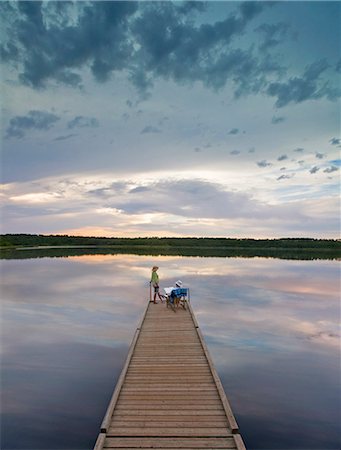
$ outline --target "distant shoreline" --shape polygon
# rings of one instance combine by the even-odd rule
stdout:
[[[341,260],[341,244],[340,240],[302,238],[266,239],[197,238],[112,238],[78,237],[54,235],[47,236],[41,235],[0,235],[0,245],[1,259],[22,259],[38,257],[62,257],[101,254],[106,255],[127,254],[159,256],[228,257],[243,257],[247,258],[258,257],[301,260],[328,259]]]
[[[77,236],[57,235],[16,234],[0,234],[0,247],[45,247],[101,247],[122,246],[175,247],[224,248],[277,248],[303,249],[315,248],[341,249],[341,241],[337,239],[294,238],[257,239],[251,238],[241,238],[183,237],[142,237],[132,238]]]

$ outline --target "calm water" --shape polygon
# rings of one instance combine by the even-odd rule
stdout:
[[[246,259],[234,258],[156,257],[126,255],[93,255],[67,258],[44,258],[2,261],[2,354],[1,358],[2,384],[2,436],[1,449],[90,449],[95,442],[103,416],[125,359],[129,344],[148,298],[150,267],[158,264],[162,287],[170,285],[179,278],[190,288],[192,305],[238,422],[248,449],[319,449],[323,450],[340,449],[341,443],[338,428],[340,417],[340,345],[339,263],[335,261],[296,261],[256,258]]]

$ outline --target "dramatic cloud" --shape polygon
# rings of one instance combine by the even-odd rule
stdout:
[[[27,130],[48,130],[61,118],[56,115],[45,111],[30,110],[26,116],[17,116],[11,119],[8,127],[6,131],[6,138],[16,137],[17,138],[23,138]]]
[[[272,5],[268,2],[246,2],[236,5],[235,11],[219,21],[196,24],[192,13],[204,14],[205,8],[199,4],[168,2],[107,2],[51,2],[47,3],[31,2],[3,3],[2,11],[9,19],[5,28],[7,35],[1,47],[1,53],[4,61],[19,70],[18,76],[21,82],[35,88],[45,87],[52,81],[76,87],[82,85],[81,71],[88,67],[97,81],[101,83],[107,81],[116,71],[130,73],[130,80],[141,93],[142,98],[147,98],[156,79],[172,80],[181,84],[192,84],[197,81],[214,90],[221,89],[228,83],[233,86],[236,99],[249,94],[264,93],[276,98],[276,105],[281,108],[291,102],[299,103],[306,100],[325,97],[332,100],[340,95],[339,90],[323,80],[322,76],[330,65],[324,60],[316,62],[307,67],[302,77],[293,77],[286,81],[273,81],[284,74],[285,67],[280,66],[274,57],[256,52],[252,47],[244,48],[232,45],[236,39],[244,34],[250,22],[266,8]],[[265,36],[261,49],[269,49],[285,38],[288,26],[282,23],[261,25],[256,30]]]
[[[300,103],[307,100],[314,100],[325,97],[330,100],[335,100],[341,96],[341,89],[331,87],[329,83],[323,82],[321,80],[321,75],[330,67],[326,60],[320,60],[308,66],[301,77],[292,77],[286,82],[274,82],[269,84],[266,91],[270,96],[277,97],[276,104],[277,108],[282,108],[292,102],[295,103]]]
[[[128,37],[127,20],[137,9],[137,3],[131,2],[104,2],[72,4],[68,2],[52,2],[45,5],[40,2],[18,2],[14,4],[5,3],[3,9],[12,10],[6,14],[11,18],[11,35],[2,47],[2,53],[6,60],[16,62],[20,59],[22,67],[19,77],[22,82],[36,88],[44,87],[47,81],[52,79],[75,87],[81,83],[81,76],[75,71],[85,65],[89,65],[93,74],[98,81],[105,81],[112,70],[123,69],[132,51],[132,44]]]
[[[3,20],[0,46],[4,89],[3,120],[4,126],[1,199],[10,198],[5,212],[8,216],[6,231],[50,232],[68,230],[95,230],[99,234],[160,235],[174,232],[178,235],[226,235],[230,232],[274,236],[296,234],[321,236],[328,225],[329,235],[338,235],[335,203],[329,208],[329,200],[338,196],[337,172],[333,167],[339,167],[339,103],[330,101],[338,98],[336,67],[340,60],[337,31],[339,6],[336,2],[288,2],[284,5],[280,2],[124,2],[113,1],[57,2],[2,1],[0,5]],[[304,211],[312,198],[312,221],[299,221],[296,212]],[[255,208],[270,220],[266,226]],[[236,212],[235,204],[246,205],[244,210]],[[289,218],[282,222],[284,209]]]

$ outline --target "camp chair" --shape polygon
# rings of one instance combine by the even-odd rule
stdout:
[[[171,291],[171,292],[167,297],[167,308],[170,304],[175,311],[175,307],[177,307],[182,306],[185,310],[186,308],[186,304],[189,299],[189,289],[187,288],[176,288]]]

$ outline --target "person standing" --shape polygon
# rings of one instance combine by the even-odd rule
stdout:
[[[153,285],[154,289],[154,295],[153,302],[156,303],[156,296],[158,296],[162,303],[163,301],[163,300],[160,294],[159,289],[159,277],[157,271],[159,268],[158,266],[154,266],[152,269],[151,281],[149,282]]]

